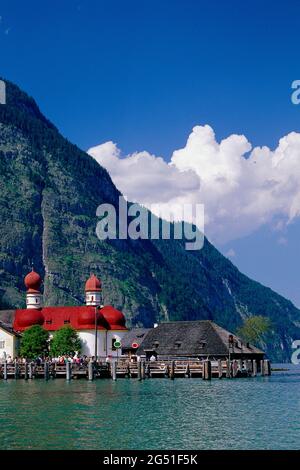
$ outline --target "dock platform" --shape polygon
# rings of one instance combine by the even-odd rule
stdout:
[[[4,362],[0,363],[0,380],[17,379],[22,379],[26,380],[35,379],[57,379],[62,378],[67,380],[78,379],[85,379],[89,380],[111,378],[114,380],[128,378],[141,380],[151,378],[168,378],[173,380],[177,378],[201,378],[205,380],[228,378],[255,377],[259,374],[263,376],[267,376],[271,375],[271,366],[269,360],[263,360],[259,361],[251,360],[240,361],[233,360],[201,361],[193,359],[185,360],[150,361],[130,362],[130,360],[122,358],[110,363],[92,363],[79,365],[70,363],[64,364],[60,364],[49,362],[44,362],[38,365],[32,362],[20,363],[8,363]]]

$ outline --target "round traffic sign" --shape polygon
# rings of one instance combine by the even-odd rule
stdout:
[[[132,344],[132,348],[135,349],[136,349],[140,346],[139,345],[137,342],[133,342]]]
[[[122,345],[120,341],[118,340],[114,342],[114,347],[117,349],[121,348]]]

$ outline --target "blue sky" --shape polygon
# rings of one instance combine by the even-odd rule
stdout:
[[[232,134],[244,134],[253,145],[267,145],[272,149],[276,147],[279,139],[292,131],[300,131],[300,106],[293,105],[290,98],[292,81],[300,78],[299,33],[300,3],[296,1],[277,2],[271,1],[197,1],[193,0],[115,1],[88,0],[38,1],[0,0],[0,74],[19,85],[36,99],[42,110],[57,126],[64,135],[84,149],[108,141],[115,141],[124,154],[145,150],[169,161],[174,150],[184,147],[188,136],[195,125],[209,124],[214,130],[218,141]],[[300,307],[299,270],[300,258],[298,246],[300,231],[300,221],[296,218],[280,235],[269,223],[243,238],[229,240],[221,249],[225,253],[231,252],[233,261],[241,270],[290,298]]]

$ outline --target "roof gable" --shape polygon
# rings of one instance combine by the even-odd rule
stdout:
[[[19,334],[15,331],[13,329],[11,326],[11,325],[4,323],[0,321],[0,329],[4,330],[7,333],[13,336],[19,336]]]
[[[152,329],[148,328],[133,328],[125,334],[122,338],[122,349],[132,349],[132,343],[137,343],[141,345],[145,339],[147,335]]]

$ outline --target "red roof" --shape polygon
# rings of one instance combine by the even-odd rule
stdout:
[[[85,285],[85,290],[86,292],[93,291],[101,291],[101,281],[93,274],[92,273],[90,277],[87,281]]]
[[[101,309],[101,313],[109,325],[110,325],[111,329],[118,330],[127,329],[125,325],[126,322],[124,314],[120,311],[111,306],[105,306]]]
[[[66,307],[45,307],[41,309],[16,309],[13,327],[15,331],[23,331],[27,328],[36,324],[40,324],[44,328],[49,331],[55,331],[63,326],[70,325],[76,330],[95,329],[95,307],[91,306],[68,306]],[[127,330],[123,313],[110,306],[106,306],[97,312],[97,330]]]
[[[33,270],[25,276],[24,281],[26,288],[28,293],[38,293],[40,292],[40,288],[42,281],[40,275]]]

